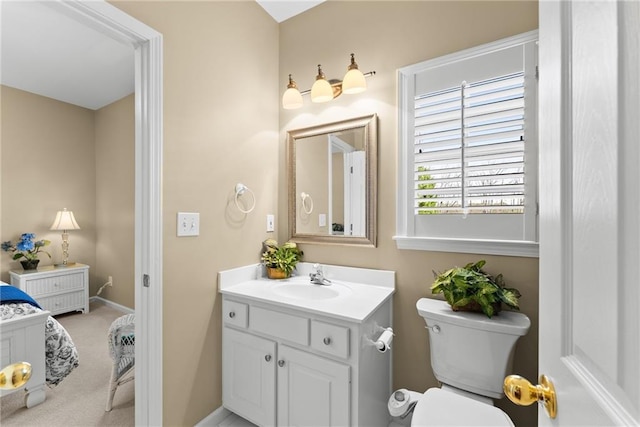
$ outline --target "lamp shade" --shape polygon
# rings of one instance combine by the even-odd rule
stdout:
[[[359,69],[355,68],[348,71],[345,76],[343,80],[342,87],[342,92],[348,94],[353,94],[360,93],[366,90],[367,86],[365,78],[363,74]]]
[[[327,102],[333,99],[333,90],[330,83],[326,79],[324,74],[322,71],[320,63],[318,66],[318,74],[314,83],[311,90],[311,101],[315,103],[320,103]]]
[[[302,95],[300,93],[297,88],[288,88],[283,95],[282,100],[282,105],[284,109],[294,109],[302,107],[303,103]]]
[[[61,211],[57,211],[56,217],[50,229],[51,230],[63,230],[61,231],[70,230],[76,230],[81,229],[75,219],[72,211],[67,211],[66,208]]]
[[[342,92],[349,94],[353,94],[360,93],[366,90],[367,86],[363,73],[359,70],[353,53],[351,53],[350,64],[343,80],[342,87]]]
[[[311,101],[315,103],[320,103],[327,102],[333,99],[333,90],[330,83],[326,79],[322,78],[316,80],[313,85],[311,91]]]

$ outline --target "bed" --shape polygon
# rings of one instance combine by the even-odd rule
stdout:
[[[0,345],[1,359],[0,368],[16,362],[23,361],[29,362],[32,366],[32,374],[24,389],[26,407],[30,408],[43,402],[46,398],[45,384],[51,387],[58,385],[70,372],[78,366],[78,355],[77,350],[70,336],[61,324],[52,317],[48,311],[42,310],[32,298],[20,290],[0,281]],[[1,390],[1,397],[21,390]]]

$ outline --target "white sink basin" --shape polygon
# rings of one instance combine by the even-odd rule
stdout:
[[[320,300],[336,298],[350,294],[351,290],[347,287],[341,284],[333,283],[330,285],[317,285],[306,282],[295,281],[297,282],[291,282],[278,284],[273,287],[273,292],[281,296],[297,299],[312,300]]]

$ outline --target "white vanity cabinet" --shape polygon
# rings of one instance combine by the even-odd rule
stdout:
[[[224,294],[223,299],[223,406],[260,426],[299,426],[303,425],[332,426],[387,426],[389,419],[386,407],[386,401],[391,390],[391,366],[389,353],[379,353],[370,339],[379,335],[379,325],[389,325],[391,321],[391,298],[384,302],[363,322],[350,321],[290,307]]]

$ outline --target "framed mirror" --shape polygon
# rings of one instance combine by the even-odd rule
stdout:
[[[289,215],[289,226],[290,238],[297,242],[335,243],[342,244],[376,246],[377,176],[377,116],[375,114],[351,119],[288,131],[287,144]]]

